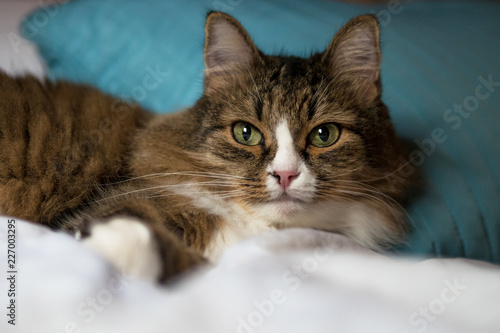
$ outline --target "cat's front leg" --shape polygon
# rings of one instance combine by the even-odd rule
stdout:
[[[94,221],[88,231],[88,236],[83,239],[83,243],[99,253],[123,273],[127,275],[154,280],[159,278],[162,266],[157,242],[152,231],[145,224],[134,218],[124,216],[112,218],[107,221]]]
[[[159,225],[143,221],[138,218],[124,215],[118,215],[105,219],[87,221],[82,241],[86,245],[98,252],[124,274],[131,276],[144,278],[162,283],[166,283],[172,278],[204,263],[205,259],[199,254],[189,248],[170,232]]]

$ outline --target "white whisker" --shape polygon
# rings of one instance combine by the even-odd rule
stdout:
[[[208,172],[194,171],[181,171],[183,172],[160,173],[156,173],[139,176],[130,178],[125,180],[111,183],[103,184],[106,185],[117,185],[139,180],[153,178],[157,178],[173,176],[188,176],[199,177],[228,179],[252,180],[246,177],[227,174]]]
[[[260,102],[263,103],[263,101],[258,90],[258,88],[253,76],[252,72],[248,66],[248,64],[244,63],[247,70],[250,75],[252,81],[254,85],[255,90]]]
[[[229,181],[208,181],[206,182],[195,182],[187,183],[171,184],[161,185],[133,190],[118,194],[94,201],[95,203],[133,194],[144,192],[153,191],[166,192],[178,188],[189,189],[190,187],[203,186],[229,187],[233,187],[239,184]],[[193,187],[193,192],[199,193],[199,189]]]

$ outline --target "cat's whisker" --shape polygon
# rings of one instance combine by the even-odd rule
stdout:
[[[404,209],[395,199],[384,193],[378,189],[372,186],[358,181],[352,180],[337,180],[335,181],[338,185],[338,183],[342,183],[350,185],[349,190],[358,190],[360,194],[364,191],[375,194],[375,195],[380,196],[384,198],[392,203],[397,206],[404,210]],[[322,188],[329,189],[329,187],[325,186],[321,186]],[[340,189],[342,188],[336,187],[333,189]]]
[[[248,179],[247,177],[239,176],[228,174],[211,172],[193,171],[186,171],[184,172],[190,175],[208,175],[225,177],[232,178],[244,179]],[[183,172],[178,172],[181,173]]]
[[[381,191],[375,187],[371,185],[355,180],[340,179],[336,179],[335,178],[334,183],[338,184],[339,183],[349,184],[357,186],[362,189],[365,190],[376,193],[392,201],[396,201],[396,200]],[[324,185],[320,185],[320,186],[325,188],[329,188],[328,186]]]
[[[398,207],[400,212],[401,212],[405,215],[406,219],[414,225],[414,221],[404,207],[397,201],[393,198],[374,187],[369,185],[357,182],[358,183],[357,185],[361,187],[361,189],[381,196],[386,199],[387,201],[386,201],[380,198],[379,197],[379,202],[384,202],[388,204],[386,205],[391,205],[387,202],[388,200],[392,205]],[[352,187],[348,188],[351,189],[355,189]]]
[[[243,192],[239,192],[237,193],[228,193],[224,195],[216,195],[217,199],[226,199],[240,197],[246,194]]]
[[[331,198],[336,200],[337,201],[343,199],[347,202],[351,203],[352,202],[357,202],[359,199],[359,197],[363,197],[372,199],[378,202],[384,201],[374,196],[366,193],[355,191],[351,189],[336,189],[337,194],[327,193],[322,193],[323,197]],[[342,196],[338,194],[346,194],[350,196]],[[384,207],[387,203],[384,202]]]
[[[359,183],[358,185],[362,186],[364,189],[373,193],[376,193],[382,196],[400,209],[404,214],[409,222],[411,222],[414,226],[414,222],[411,217],[403,206],[396,200],[390,196],[380,191],[380,190],[373,186],[367,184]]]
[[[196,182],[189,182],[173,184],[166,184],[160,185],[166,188],[173,187],[185,187],[187,188],[196,186],[200,185],[204,186],[205,185],[213,185],[230,186],[234,186],[242,183],[239,183],[230,181],[226,181],[214,180],[216,181]]]
[[[153,194],[144,196],[143,198],[146,199],[174,196],[185,196],[190,194],[195,195],[212,195],[218,199],[223,199],[227,198],[239,196],[247,195],[248,193],[243,190],[239,190],[219,191],[212,192],[208,191],[202,192],[198,189],[194,190],[191,192],[184,191],[183,193],[165,193],[169,191],[160,191],[159,194]],[[144,192],[157,189],[157,186],[152,188],[147,188],[139,190],[131,191],[119,194],[119,195],[112,196],[96,201],[97,202],[109,200],[113,198],[130,195],[139,192]],[[220,192],[224,195],[219,195]],[[189,203],[187,200],[185,204]],[[171,207],[175,207],[175,205]]]
[[[110,183],[102,184],[101,185],[105,186],[118,185],[135,181],[140,180],[152,178],[157,178],[173,176],[189,176],[198,177],[227,179],[231,179],[250,180],[250,179],[246,177],[227,174],[209,172],[193,171],[184,171],[182,172],[160,173],[156,173],[144,175],[136,177],[132,177],[128,179],[121,181],[114,182]]]
[[[366,179],[360,179],[360,181],[368,182],[381,180],[386,179],[391,176],[399,172],[407,166],[413,162],[409,160],[407,162],[402,164],[395,170],[389,173],[384,174],[383,176],[374,178]]]
[[[321,101],[323,98],[328,92],[328,90],[333,83],[334,82],[335,82],[338,77],[339,77],[341,73],[338,73],[336,76],[331,79],[327,85],[322,91],[320,96],[316,98],[316,95],[312,97],[317,99],[314,100],[318,101]]]
[[[334,199],[334,201],[339,202],[341,202],[347,204],[350,202],[347,198],[340,196],[327,193],[317,193],[317,196],[315,196],[319,199],[327,198],[328,199]],[[316,209],[314,208],[310,208],[311,211],[313,211]]]
[[[199,193],[199,189],[192,187],[199,186],[226,186],[230,187],[235,185],[234,183],[226,182],[225,183],[209,181],[209,182],[186,183],[162,185],[149,187],[139,189],[125,192],[118,194],[109,196],[103,199],[98,200],[93,202],[96,203],[124,196],[128,196],[133,194],[157,190],[158,191],[167,191],[173,188],[184,188],[189,190],[191,186],[194,193]]]
[[[97,200],[92,203],[98,203],[121,197],[128,196],[132,194],[144,192],[163,188],[163,186],[153,186],[155,187],[144,188],[125,192],[113,195],[110,195],[102,199]]]
[[[372,186],[355,181],[351,181],[359,184],[356,185],[358,185],[364,190],[381,195],[399,209],[399,213],[400,211],[404,215],[406,219],[412,226],[416,225],[410,215],[404,207],[397,201],[393,198],[382,192],[376,188]],[[385,202],[387,203],[386,207],[391,205],[384,200],[379,198],[378,202]],[[398,217],[393,214],[396,218]],[[353,189],[352,187],[349,189]],[[392,212],[391,208],[390,211]]]
[[[335,181],[339,178],[347,175],[357,171],[359,170],[368,164],[367,160],[366,162],[365,162],[359,166],[355,168],[340,174],[335,175],[335,177],[331,179]]]
[[[403,211],[405,212],[409,219],[411,219],[402,205],[396,200],[390,196],[384,193],[375,187],[358,181],[350,180],[337,180],[337,182],[341,182],[346,183],[353,184],[357,186],[363,190],[379,195],[386,199],[388,201],[397,206]]]
[[[232,179],[248,179],[248,178],[240,176],[235,176],[233,175],[216,173],[206,172],[185,171],[183,172],[161,173],[151,174],[139,177],[133,178],[130,179],[133,180],[138,180],[144,178],[148,178],[152,177],[157,178],[157,177],[176,176],[187,176],[204,177],[209,178]]]
[[[219,195],[216,193],[209,192],[203,193],[205,192],[197,192],[192,194],[195,194],[201,195],[208,194],[212,195],[217,199],[221,200],[225,199],[241,197],[246,196],[244,197],[249,197],[245,191],[241,190],[236,190],[234,191],[227,191],[228,193],[224,193],[223,195]],[[180,196],[180,194],[170,193],[166,194],[161,194],[152,196],[148,196],[148,198],[156,198],[174,196]],[[173,205],[172,205],[168,208],[177,208],[188,205],[192,204],[189,200],[184,202]]]
[[[376,195],[364,192],[352,187],[348,187],[342,188],[336,187],[336,192],[347,194],[356,197],[364,197],[375,201],[387,208],[388,211],[393,215],[396,220],[400,220],[402,218],[395,212],[403,212],[406,216],[407,214],[406,212],[398,202],[394,200],[390,201],[392,204]],[[382,194],[377,191],[376,194]]]
[[[365,180],[358,181],[358,180],[339,179],[337,178],[341,176],[347,174],[346,172],[345,174],[339,175],[331,180],[333,181],[331,182],[338,183],[344,183],[353,184],[360,187],[362,189],[369,192],[374,193],[383,197],[389,201],[397,205],[403,210],[405,210],[403,208],[395,199],[388,195],[384,193],[375,187],[371,185],[364,183]],[[318,185],[319,188],[323,188],[328,189],[329,187],[330,186],[322,185]],[[383,180],[384,177],[379,178]],[[371,179],[371,181],[375,180],[377,179]],[[361,166],[357,168],[358,169],[363,166]],[[352,170],[352,171],[356,170],[356,169]],[[365,165],[366,163],[362,164]]]
[[[179,196],[188,196],[192,195],[194,196],[199,195],[200,197],[208,195],[212,196],[216,198],[222,198],[227,195],[236,194],[245,194],[246,192],[242,190],[238,190],[218,191],[213,192],[209,191],[201,191],[197,190],[199,191],[188,192],[178,193],[170,193],[160,192],[162,193],[157,195],[154,197],[158,197]]]
[[[249,67],[247,63],[244,63],[245,66],[248,71],[249,74],[254,86],[255,90],[256,93],[258,97],[261,104],[263,103],[263,101],[259,92],[258,87],[253,76],[252,72]]]

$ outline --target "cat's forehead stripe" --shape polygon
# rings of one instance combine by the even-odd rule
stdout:
[[[289,129],[287,122],[283,119],[276,128],[276,138],[278,149],[275,157],[272,164],[273,171],[280,170],[291,170],[295,171],[298,170],[300,162],[300,158],[297,153],[294,146],[293,138]]]
[[[278,125],[276,129],[276,137],[278,144],[279,147],[284,147],[293,146],[293,139],[290,132],[287,122],[283,119]]]
[[[255,108],[257,117],[259,121],[262,121],[263,107],[263,102],[259,94],[258,96],[257,103]],[[258,91],[257,89],[257,93],[259,93]]]

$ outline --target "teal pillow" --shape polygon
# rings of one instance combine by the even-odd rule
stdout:
[[[208,10],[223,10],[241,21],[256,43],[264,52],[303,55],[324,49],[335,33],[349,18],[364,13],[376,13],[381,23],[383,52],[382,75],[384,90],[383,98],[391,110],[393,119],[400,136],[413,144],[413,164],[402,166],[401,177],[420,169],[421,186],[412,196],[406,208],[411,219],[412,229],[407,243],[399,247],[397,251],[427,256],[475,258],[500,263],[500,106],[500,19],[500,4],[492,1],[426,1],[394,3],[388,6],[359,6],[333,1],[274,0],[268,1],[217,0],[213,1],[189,0],[169,1],[159,0],[76,0],[57,8],[52,6],[36,11],[25,20],[22,26],[23,34],[35,42],[48,65],[50,77],[91,84],[119,97],[138,100],[144,107],[161,112],[168,112],[191,105],[202,93],[204,20]]]

